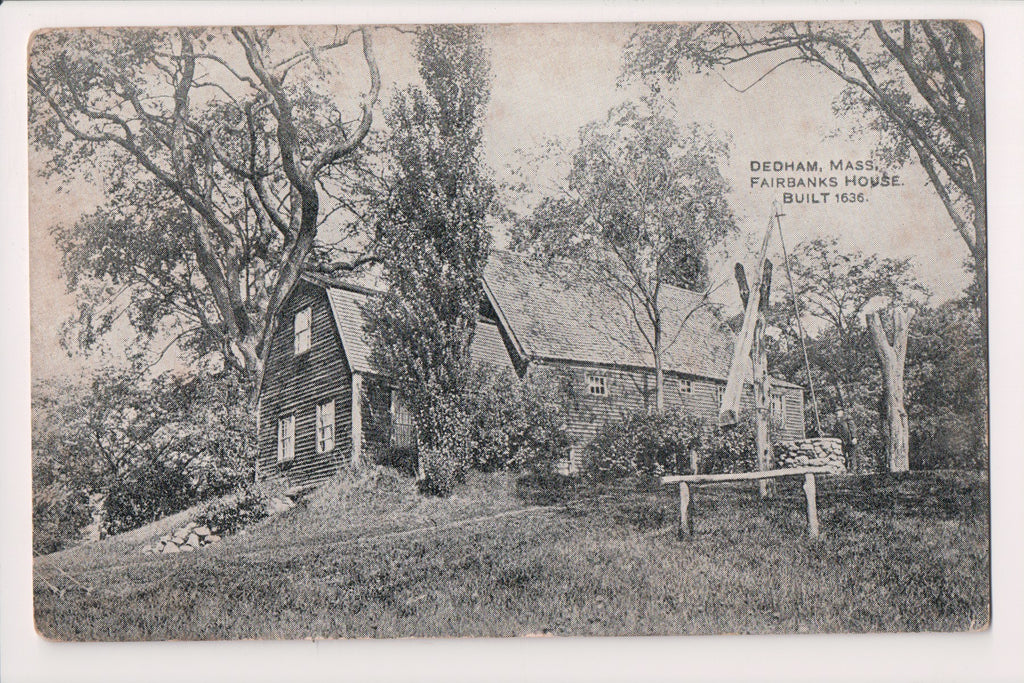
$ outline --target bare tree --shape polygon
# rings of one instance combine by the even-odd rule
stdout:
[[[81,337],[86,346],[125,315],[146,340],[169,337],[200,351],[220,349],[227,361],[253,381],[254,393],[258,392],[278,310],[311,260],[321,260],[330,250],[316,242],[326,216],[337,210],[342,234],[358,222],[359,151],[370,131],[381,84],[371,31],[365,27],[322,31],[235,28],[225,29],[53,30],[36,35],[30,50],[30,133],[37,148],[49,154],[43,173],[69,184],[91,180],[103,184],[108,203],[72,228],[59,227],[55,232],[70,286],[79,288]],[[365,69],[365,92],[339,95],[349,83],[328,54],[359,45]],[[358,253],[334,266],[338,269],[353,269],[366,259]]]
[[[908,413],[904,401],[904,371],[910,322],[914,314],[913,310],[900,307],[893,309],[893,338],[890,344],[877,310],[866,316],[874,349],[880,363],[885,390],[884,395],[885,412],[886,456],[889,470],[893,472],[903,472],[909,470],[909,441],[910,437]]]
[[[870,354],[864,320],[870,322],[875,315],[868,312],[878,306],[894,311],[925,303],[930,293],[917,279],[910,259],[882,258],[876,255],[840,249],[837,238],[811,240],[798,244],[788,256],[795,282],[795,291],[803,315],[818,328],[813,338],[805,339],[811,363],[821,369],[833,389],[849,440],[846,447],[854,468],[863,467],[862,456],[856,443],[859,430],[853,409],[859,386],[875,385],[877,377],[870,369]],[[772,310],[772,321],[786,331],[790,339],[798,340],[799,330],[794,326],[792,297],[788,296]],[[898,401],[902,407],[903,362],[889,365],[890,372],[899,374],[891,383],[883,368],[883,388],[887,391],[899,387]],[[887,418],[880,424],[882,432],[890,431]],[[902,420],[906,424],[906,410]]]
[[[903,162],[913,153],[921,165],[972,256],[977,300],[982,316],[982,329],[987,330],[987,271],[984,65],[980,25],[956,21],[876,21],[868,23],[812,22],[764,23],[717,23],[644,26],[634,34],[625,54],[626,73],[677,80],[685,63],[700,69],[722,69],[742,62],[765,63],[764,73],[755,83],[790,61],[815,64],[847,85],[834,107],[838,114],[867,113],[866,127],[885,136],[880,152],[891,161]]]

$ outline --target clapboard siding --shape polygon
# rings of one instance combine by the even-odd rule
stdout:
[[[602,425],[621,420],[631,412],[651,410],[656,406],[656,380],[654,370],[638,368],[605,367],[564,361],[537,361],[534,366],[554,368],[570,377],[572,386],[576,389],[570,412],[569,432],[573,435],[574,444],[570,469],[577,469],[582,448],[595,436]],[[665,404],[667,409],[675,409],[712,421],[717,421],[721,398],[716,395],[716,387],[724,391],[724,381],[665,372]],[[787,441],[804,437],[802,389],[788,387],[773,387],[772,391],[783,395],[783,420],[781,437]],[[591,374],[605,378],[607,393],[604,397],[589,394],[588,378]],[[741,412],[748,413],[753,409],[752,385],[746,385],[741,396]],[[689,391],[684,390],[683,381],[689,381]]]
[[[261,395],[259,447],[257,474],[261,479],[283,478],[294,484],[312,483],[331,476],[341,464],[351,460],[351,376],[346,358],[324,290],[301,280],[283,309],[273,338]],[[316,407],[333,399],[335,403],[335,448],[331,452],[320,454],[316,452]],[[290,414],[295,414],[295,459],[289,462],[277,463],[277,436],[278,420]],[[311,349],[302,354],[295,356],[293,342],[295,314],[308,306],[312,309]]]

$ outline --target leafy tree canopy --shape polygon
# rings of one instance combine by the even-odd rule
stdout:
[[[603,264],[606,271],[627,271],[625,277],[638,280],[628,286],[651,293],[658,282],[700,290],[707,285],[707,252],[737,228],[726,198],[729,187],[718,166],[729,155],[728,141],[696,123],[682,128],[654,102],[630,103],[613,108],[604,120],[592,122],[580,129],[578,145],[567,155],[570,168],[555,193],[541,199],[534,211],[517,222],[513,232],[513,245],[564,259]],[[550,154],[565,154],[560,149]]]
[[[599,287],[625,303],[653,358],[657,373],[656,403],[660,410],[664,403],[662,351],[677,331],[663,330],[661,291],[667,284],[700,291],[708,288],[708,253],[737,228],[726,196],[730,188],[720,171],[720,162],[728,156],[728,141],[698,124],[681,127],[663,109],[661,101],[649,99],[641,103],[628,103],[612,109],[605,120],[593,122],[580,129],[578,145],[568,154],[568,170],[555,193],[544,196],[530,214],[520,217],[512,229],[512,246],[544,258],[565,260],[579,264],[581,285]],[[551,155],[566,154],[556,149]]]
[[[33,475],[34,517],[41,532],[36,549],[47,552],[76,543],[87,516],[83,511],[90,496],[99,495],[105,500],[105,529],[109,534],[131,529],[252,480],[255,432],[252,415],[245,407],[246,388],[232,372],[220,377],[208,374],[184,375],[165,373],[141,382],[139,369],[104,368],[84,384],[38,384],[33,391]]]
[[[71,190],[80,182],[102,183],[106,204],[74,225],[54,229],[68,284],[77,291],[80,304],[74,331],[65,338],[90,347],[118,319],[128,319],[139,333],[138,344],[171,335],[196,354],[220,349],[229,363],[259,384],[277,311],[305,267],[335,256],[329,244],[358,234],[368,184],[373,182],[361,152],[370,130],[381,83],[370,30],[338,28],[322,32],[276,29],[61,29],[38,33],[30,47],[30,140],[44,157],[43,172]],[[336,54],[359,49],[365,74],[356,84]],[[362,261],[350,253],[338,267],[351,269]],[[318,239],[325,224],[330,224],[328,239]]]
[[[746,63],[762,68],[761,82],[768,74],[789,63],[815,64],[826,76],[840,79],[846,86],[833,109],[851,123],[853,133],[866,130],[882,139],[877,152],[885,159],[899,164],[913,157],[921,164],[955,227],[972,254],[978,300],[985,327],[987,274],[984,60],[980,26],[968,21],[921,21],[730,23],[705,23],[646,25],[634,33],[624,55],[624,73],[656,82],[660,78],[676,81],[686,68],[727,71],[731,65]]]
[[[871,458],[877,456],[881,435],[878,406],[883,398],[879,373],[865,318],[868,313],[882,308],[891,310],[905,306],[924,307],[930,292],[917,280],[911,259],[886,258],[844,249],[835,237],[815,239],[796,245],[789,255],[789,266],[806,336],[804,340],[811,369],[811,381],[817,389],[823,431],[845,435],[848,454],[853,456],[855,467],[864,469],[872,466]],[[783,298],[769,309],[769,322],[783,331],[782,337],[769,344],[769,366],[791,380],[807,385],[808,381],[791,292],[785,286]],[[787,277],[781,266],[775,279]]]

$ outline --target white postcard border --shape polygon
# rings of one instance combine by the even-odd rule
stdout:
[[[1024,415],[1021,339],[1024,334],[1024,147],[1023,6],[1000,3],[801,3],[705,5],[669,3],[436,3],[425,5],[378,1],[374,3],[7,3],[0,8],[3,156],[0,172],[4,224],[0,230],[4,361],[0,370],[5,441],[0,476],[3,552],[0,564],[0,676],[4,681],[357,680],[757,680],[1020,680],[1024,675],[1024,628],[1024,554],[1022,547],[1024,460],[1019,426]],[[27,188],[25,67],[26,39],[33,28],[54,25],[359,23],[686,20],[707,18],[775,19],[788,18],[961,18],[982,20],[986,33],[988,117],[991,360],[993,624],[989,632],[977,634],[933,634],[648,638],[178,643],[128,644],[53,644],[38,637],[32,627]]]

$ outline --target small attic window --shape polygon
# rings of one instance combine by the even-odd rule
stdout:
[[[602,396],[607,396],[607,384],[605,376],[595,375],[586,375],[587,385],[589,395]]]
[[[678,386],[680,393],[689,395],[693,392],[692,380],[686,379],[678,379]]]
[[[294,352],[296,356],[309,350],[311,345],[311,307],[306,307],[298,312],[295,317],[294,324]]]

